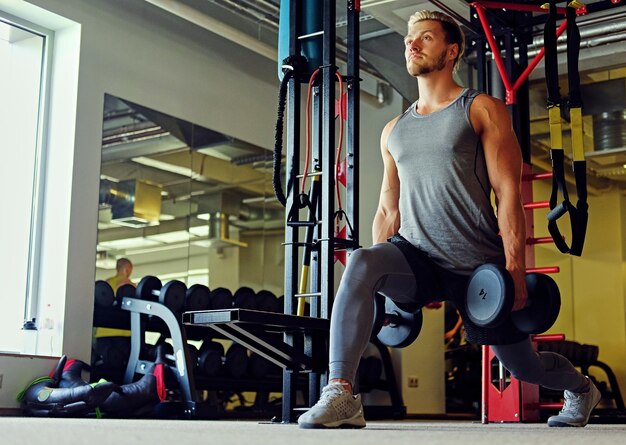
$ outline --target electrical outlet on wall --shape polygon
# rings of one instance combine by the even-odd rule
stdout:
[[[417,376],[408,376],[408,387],[411,388],[417,388],[419,385],[419,380]]]

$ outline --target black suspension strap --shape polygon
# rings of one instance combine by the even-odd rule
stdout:
[[[582,113],[582,102],[579,69],[580,33],[576,21],[576,7],[584,6],[573,2],[568,5],[567,12],[567,35],[568,43],[567,48],[569,95],[568,104],[570,120],[573,161],[573,169],[578,200],[576,206],[575,222],[572,226],[572,239],[569,254],[578,256],[582,255],[588,220],[587,186],[586,177],[586,163],[584,151]]]
[[[553,172],[552,190],[549,202],[550,208],[548,215],[548,229],[557,247],[561,252],[579,256],[582,252],[586,230],[588,213],[586,182],[586,163],[584,159],[582,128],[582,105],[578,67],[580,36],[576,21],[576,8],[582,6],[576,2],[570,3],[567,8],[567,46],[569,97],[567,103],[570,115],[574,163],[573,165],[578,198],[577,206],[573,205],[570,200],[565,180],[563,138],[562,139],[561,109],[562,101],[559,89],[556,26],[557,9],[555,0],[549,3],[549,14],[544,30],[545,60],[545,70],[548,94],[547,103],[550,131],[552,168]],[[569,214],[572,233],[571,247],[565,242],[556,221],[566,214]],[[564,200],[558,204],[559,190]]]
[[[294,75],[294,70],[291,66],[291,69],[287,68],[283,69],[284,75],[280,85],[277,115],[277,120],[275,130],[275,142],[273,156],[273,186],[275,194],[279,202],[285,207],[286,205],[286,198],[283,189],[280,175],[281,175],[282,152],[283,142],[284,110],[285,111],[287,91],[289,81]]]

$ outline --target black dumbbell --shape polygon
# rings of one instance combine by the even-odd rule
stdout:
[[[234,302],[234,307],[244,309],[249,309],[253,310],[257,309],[256,293],[250,287],[242,286],[235,292],[233,296]]]
[[[195,345],[187,343],[187,350],[189,355],[189,359],[191,370],[195,369],[197,365],[199,358],[199,351],[198,349]]]
[[[256,295],[257,305],[257,309],[261,311],[272,312],[278,313],[282,312],[283,308],[280,301],[278,299],[275,294],[270,291],[266,290],[260,290]]]
[[[369,356],[371,357],[361,358],[358,371],[359,377],[359,384],[369,389],[380,381],[382,373],[383,368],[383,364],[381,359],[374,356]]]
[[[375,300],[374,323],[372,333],[372,337],[376,337],[385,345],[390,347],[399,348],[406,347],[415,341],[419,335],[423,322],[423,316],[421,308],[398,305],[392,300],[377,292]]]
[[[127,283],[117,288],[116,295],[117,304],[120,305],[124,297],[129,297],[134,298],[136,294],[136,289],[134,285],[130,284]]]
[[[221,287],[217,287],[211,291],[210,302],[210,309],[216,310],[221,309],[231,309],[233,306],[233,297],[232,293],[229,289]]]
[[[115,303],[116,299],[113,289],[109,283],[103,280],[99,280],[95,282],[95,287],[94,302],[96,306],[101,307],[113,307]]]
[[[185,306],[185,310],[190,311],[197,311],[206,310],[210,308],[210,299],[211,293],[210,289],[206,286],[201,284],[195,284],[190,287],[186,290]]]
[[[224,360],[224,346],[220,343],[209,340],[204,340],[200,348],[199,352],[197,365],[199,373],[205,376],[217,376],[222,372]]]
[[[555,281],[547,275],[538,273],[531,273],[526,275],[526,285],[528,293],[527,303],[523,309],[511,312],[515,299],[515,290],[513,281],[508,271],[502,266],[494,264],[484,264],[476,269],[470,277],[467,288],[465,305],[469,319],[476,325],[484,327],[496,327],[509,318],[520,331],[530,334],[539,334],[548,330],[555,322],[559,314],[561,301],[558,287]]]
[[[248,368],[249,374],[256,379],[260,379],[268,377],[268,375],[278,375],[280,372],[280,368],[276,365],[265,358],[256,353],[252,352],[249,357]]]
[[[156,301],[168,307],[173,312],[182,312],[184,306],[187,288],[185,284],[177,280],[172,280],[163,285],[157,277],[151,276],[145,276],[139,283],[136,290],[136,297],[145,300]]]
[[[224,367],[228,376],[235,378],[240,378],[246,375],[249,357],[248,356],[248,352],[246,348],[234,342],[228,349],[225,356]]]

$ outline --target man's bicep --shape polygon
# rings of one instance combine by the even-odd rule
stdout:
[[[481,124],[482,130],[481,138],[490,182],[496,194],[499,195],[503,190],[518,189],[521,178],[521,172],[522,162],[520,146],[512,126],[511,120],[505,106],[493,102],[481,114],[482,120]]]
[[[399,195],[399,182],[396,164],[388,150],[383,150],[383,154],[384,170],[380,193],[379,206],[380,210],[392,211],[397,210]]]

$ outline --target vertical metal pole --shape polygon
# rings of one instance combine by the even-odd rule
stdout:
[[[323,20],[324,26],[323,49],[322,86],[322,153],[321,160],[323,175],[321,198],[322,211],[320,254],[321,278],[321,294],[320,317],[329,319],[334,286],[334,249],[333,245],[334,229],[333,217],[335,204],[334,193],[334,159],[335,137],[335,75],[336,71],[335,60],[336,20],[335,0],[324,0],[324,7]]]
[[[518,90],[517,98],[518,116],[518,133],[517,133],[522,152],[523,161],[530,165],[531,160],[530,149],[531,142],[530,133],[530,112],[529,83],[527,78]],[[526,43],[521,42],[522,39],[518,38],[520,41],[518,48],[519,48],[519,66],[523,67],[528,65],[528,56]]]
[[[312,104],[313,104],[311,128],[312,135],[311,140],[311,153],[313,169],[317,171],[320,167],[322,132],[322,125],[320,101],[320,86],[315,86],[313,90]],[[319,251],[316,249],[312,251],[310,266],[310,292],[315,293],[320,291],[320,282]],[[319,372],[310,372],[308,376],[308,382],[309,406],[313,406],[319,398],[322,384],[320,378],[321,376]],[[315,350],[314,338],[313,335],[304,335],[304,352],[306,355],[313,356],[319,352]],[[317,297],[313,297],[310,301],[310,317],[319,317],[321,298]],[[323,201],[322,197],[318,195],[315,217],[317,221],[321,220],[321,206]],[[313,234],[314,242],[320,239],[320,228],[317,224],[313,229]],[[311,187],[314,187],[314,182],[318,179],[311,179]],[[316,183],[316,188],[321,183]],[[320,178],[323,182],[324,177]]]
[[[347,114],[346,161],[346,214],[352,226],[353,236],[352,241],[358,243],[359,237],[359,152],[360,106],[359,102],[360,98],[359,45],[359,15],[358,2],[354,0],[348,0],[348,12],[347,17],[348,21],[347,32],[347,74],[348,78],[347,87]]]
[[[287,133],[288,134],[286,156],[287,182],[286,180],[287,200],[286,208],[290,209],[298,192],[298,183],[296,177],[300,167],[299,145],[300,139],[300,81],[296,75],[289,81],[288,88]],[[298,240],[298,228],[286,226],[285,235],[285,260],[284,313],[289,314],[294,314],[294,296],[297,291],[297,284],[298,248],[296,244]],[[295,421],[294,408],[296,397],[296,379],[292,370],[283,369],[283,390],[282,423],[290,423]],[[290,0],[290,8],[289,55],[300,54],[300,42],[298,38],[300,32],[301,2],[297,0]],[[284,339],[287,344],[293,345],[293,334],[284,334]]]
[[[486,43],[485,39],[477,39],[476,43],[477,55],[477,59],[476,63],[477,67],[477,78],[478,80],[477,89],[483,92],[487,93],[488,89],[486,67]]]

